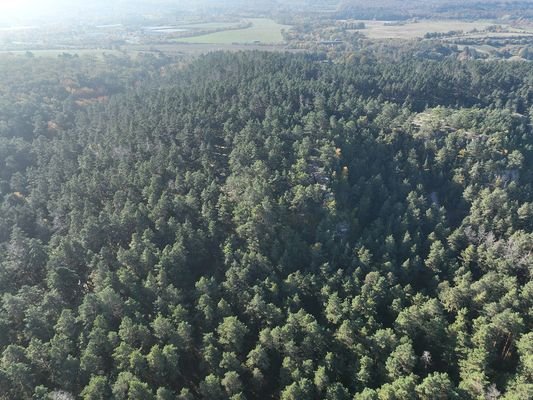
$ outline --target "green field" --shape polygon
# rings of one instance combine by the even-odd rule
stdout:
[[[46,49],[42,50],[0,50],[0,56],[25,56],[28,52],[32,54],[36,57],[56,57],[64,54],[81,56],[86,55],[96,56],[100,57],[106,54],[109,55],[119,55],[122,53],[116,50],[92,49],[63,49],[65,50],[57,49]]]
[[[178,28],[191,29],[205,30],[224,29],[228,29],[233,27],[237,27],[241,21],[235,21],[233,22],[212,22],[194,23],[190,23],[178,24]]]
[[[177,39],[179,42],[186,43],[228,44],[235,43],[251,43],[255,42],[268,43],[279,43],[283,41],[281,31],[284,29],[289,30],[290,26],[279,24],[270,19],[260,18],[247,19],[253,26],[244,29],[228,30],[210,34]]]
[[[443,33],[451,31],[462,31],[467,32],[475,29],[482,30],[495,23],[488,21],[479,21],[471,22],[467,21],[445,20],[423,20],[416,22],[409,22],[402,25],[390,26],[385,25],[385,21],[363,21],[367,28],[359,31],[372,39],[386,39],[390,38],[401,39],[407,39],[420,38],[429,32],[438,32]]]

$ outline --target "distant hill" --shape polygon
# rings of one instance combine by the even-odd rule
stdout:
[[[434,17],[467,19],[476,18],[499,18],[505,16],[520,18],[533,18],[533,2],[526,0],[410,0],[374,0],[370,2],[366,0],[343,0],[340,5],[336,16],[340,18],[379,19],[398,20],[416,17]]]

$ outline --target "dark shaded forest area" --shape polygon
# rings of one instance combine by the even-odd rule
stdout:
[[[80,398],[85,399],[434,399],[525,399],[533,397],[533,253],[533,71],[529,63],[403,60],[395,62],[356,57],[334,65],[312,56],[251,52],[234,54],[214,53],[180,67],[160,58],[94,60],[63,57],[53,60],[26,58],[3,62],[0,95],[0,399]]]

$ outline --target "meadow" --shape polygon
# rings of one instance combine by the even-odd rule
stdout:
[[[422,38],[426,33],[431,32],[445,33],[451,31],[461,31],[468,32],[475,29],[479,30],[483,30],[495,23],[488,21],[474,21],[434,20],[421,20],[417,22],[410,22],[400,25],[386,25],[386,21],[360,21],[365,23],[366,29],[359,31],[371,39],[386,39],[390,38],[403,39],[407,39]]]
[[[30,54],[36,57],[56,57],[64,55],[68,55],[73,56],[73,55],[84,56],[88,55],[91,56],[102,57],[105,55],[119,55],[124,53],[118,50],[102,49],[37,49],[35,50],[0,50],[0,56],[6,57],[13,56],[27,56]]]
[[[211,22],[189,23],[179,24],[180,28],[200,30],[226,29],[230,29],[234,27],[238,27],[238,25],[243,21],[239,21],[227,22],[222,21],[218,22]]]
[[[287,30],[292,27],[279,24],[270,19],[264,18],[252,18],[247,20],[252,24],[249,28],[241,29],[227,30],[209,34],[177,39],[177,41],[183,43],[195,43],[218,44],[247,43],[261,42],[262,43],[279,43],[283,41],[282,30]]]

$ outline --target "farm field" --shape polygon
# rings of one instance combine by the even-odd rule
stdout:
[[[409,22],[402,25],[398,25],[388,26],[384,24],[388,21],[359,21],[365,23],[366,28],[359,31],[371,39],[385,39],[389,38],[406,39],[422,38],[427,32],[434,32],[445,33],[451,31],[462,31],[467,32],[474,29],[481,30],[485,29],[495,23],[488,21],[476,21],[472,22],[466,21],[440,20],[431,21],[429,20],[423,20],[418,22]]]
[[[515,38],[528,37],[533,36],[533,31],[528,32],[486,32],[473,34],[469,34],[467,38],[476,39],[504,39],[508,38],[510,39]],[[455,36],[445,38],[448,40],[458,39],[461,37]]]
[[[194,56],[219,51],[227,51],[234,52],[251,50],[255,50],[277,52],[287,52],[296,53],[304,50],[288,49],[281,45],[277,44],[265,45],[267,44],[239,44],[223,43],[219,44],[201,43],[176,43],[172,44],[140,45],[125,45],[121,51],[113,50],[91,49],[68,49],[30,50],[34,57],[50,57],[54,58],[65,54],[83,56],[91,56],[100,58],[106,55],[122,55],[127,54],[135,58],[140,54],[145,53],[160,52],[172,56],[180,55],[189,56]],[[0,59],[12,57],[26,57],[28,51],[24,50],[16,50],[6,51],[0,50]]]
[[[238,26],[241,21],[236,21],[232,22],[214,22],[192,23],[185,23],[177,25],[181,28],[192,29],[226,29]]]
[[[242,24],[246,20],[237,20],[232,22],[224,21],[202,22],[185,22],[177,24],[170,25],[154,26],[147,26],[143,27],[143,30],[154,33],[163,33],[186,32],[188,31],[201,33],[209,30],[236,29],[242,28]]]
[[[250,28],[223,31],[210,34],[178,39],[178,42],[185,43],[229,44],[236,43],[251,43],[255,42],[268,43],[279,43],[283,41],[282,32],[283,29],[289,29],[292,27],[285,25],[281,25],[270,19],[262,18],[254,18],[247,20],[253,24]]]
[[[301,50],[288,49],[281,45],[241,44],[222,43],[218,44],[214,43],[177,43],[173,44],[162,44],[146,46],[147,45],[129,45],[123,49],[128,53],[147,53],[155,51],[161,52],[168,55],[179,55],[194,56],[219,51],[228,51],[233,52],[255,50],[277,52],[289,52],[294,53],[301,52]]]
[[[24,56],[28,53],[32,54],[36,57],[56,57],[65,54],[72,55],[76,55],[80,56],[87,55],[100,57],[106,55],[115,55],[122,54],[122,52],[116,50],[94,49],[43,49],[41,50],[0,50],[0,57],[15,56]]]

